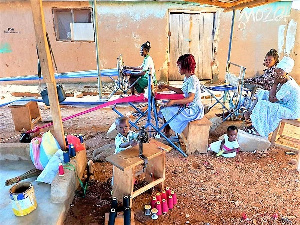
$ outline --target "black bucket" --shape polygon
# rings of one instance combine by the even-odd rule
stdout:
[[[58,100],[59,102],[63,102],[66,98],[66,95],[63,89],[62,85],[58,85],[56,86],[57,90]],[[41,96],[42,98],[44,103],[48,106],[50,105],[49,102],[48,92],[47,87],[45,89],[41,91]]]

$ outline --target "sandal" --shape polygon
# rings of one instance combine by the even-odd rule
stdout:
[[[261,136],[252,125],[248,127],[246,127],[244,131],[250,134],[258,136]]]

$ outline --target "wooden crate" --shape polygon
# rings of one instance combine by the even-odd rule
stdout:
[[[197,151],[201,153],[205,153],[207,152],[208,144],[209,133],[210,127],[212,123],[204,116],[202,119],[189,122],[188,126],[185,129],[182,134],[186,148],[186,152],[187,154],[191,154]]]
[[[30,130],[34,128],[36,122],[37,122],[41,119],[40,112],[36,101],[17,101],[10,105],[12,115],[16,131],[20,131],[24,128],[26,130]]]

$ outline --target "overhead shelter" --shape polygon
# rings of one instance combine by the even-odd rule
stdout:
[[[259,6],[279,1],[280,0],[186,0],[184,1],[192,2],[196,2],[196,3],[212,5],[223,8],[225,12],[226,11],[237,10],[242,10],[242,9],[247,7],[250,8]]]

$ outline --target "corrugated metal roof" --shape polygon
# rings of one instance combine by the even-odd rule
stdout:
[[[227,11],[235,9],[242,9],[247,7],[249,8],[254,7],[279,1],[280,0],[185,0],[185,1],[211,5],[217,6],[225,9],[225,11]]]

